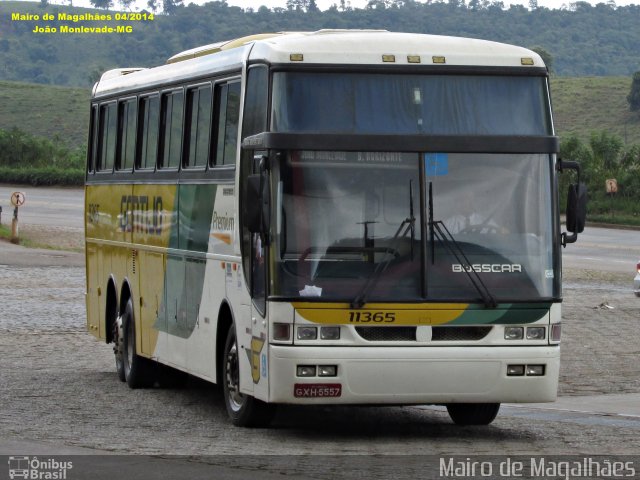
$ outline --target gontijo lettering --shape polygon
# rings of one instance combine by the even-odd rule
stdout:
[[[162,233],[164,217],[163,212],[163,200],[161,196],[148,197],[150,196],[123,195],[121,199],[121,205],[119,219],[119,227],[121,231],[128,232],[137,232],[158,235]]]

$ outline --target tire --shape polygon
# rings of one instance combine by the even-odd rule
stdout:
[[[499,403],[461,403],[457,404],[449,404],[446,406],[449,414],[454,423],[458,425],[489,425],[496,417],[500,407]]]
[[[223,392],[226,409],[230,419],[234,425],[242,427],[265,427],[269,425],[275,414],[275,406],[256,399],[252,396],[240,393],[239,388],[239,354],[236,339],[235,328],[232,324],[228,332],[225,344],[222,371]]]
[[[115,358],[116,370],[118,377],[122,382],[126,381],[124,366],[124,337],[122,325],[122,317],[118,316],[113,324],[113,339],[114,345],[113,349]]]
[[[131,299],[129,299],[122,315],[123,346],[122,353],[123,351],[122,360],[125,380],[129,387],[133,389],[153,386],[155,381],[151,362],[147,359],[139,356],[136,351],[136,340],[134,314],[133,304]]]

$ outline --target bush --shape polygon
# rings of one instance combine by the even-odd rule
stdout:
[[[0,183],[28,184],[34,186],[78,186],[84,184],[85,177],[85,173],[84,169],[74,168],[64,169],[56,167],[20,168],[4,167],[0,167]]]
[[[0,130],[0,167],[26,168],[57,167],[62,169],[75,168],[84,168],[85,160],[85,155],[82,149],[72,149],[57,137],[52,140],[31,135],[17,128],[9,130]]]

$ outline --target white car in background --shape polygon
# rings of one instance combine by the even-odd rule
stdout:
[[[640,261],[636,264],[637,273],[634,279],[634,291],[635,295],[640,297]]]

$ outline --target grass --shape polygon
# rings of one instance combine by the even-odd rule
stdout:
[[[626,144],[640,144],[640,112],[630,112],[626,98],[630,91],[631,77],[551,77],[551,92],[556,130],[563,139],[572,134],[587,142],[591,132],[603,130],[620,136]]]
[[[34,135],[52,139],[57,136],[70,146],[78,147],[86,144],[87,138],[89,115],[89,101],[90,93],[88,89],[0,81],[0,103],[2,110],[0,117],[0,128],[7,130],[17,127],[26,132]]]
[[[587,213],[587,221],[593,223],[622,225],[623,226],[629,226],[640,227],[640,218],[636,215],[618,212],[606,213],[608,214],[598,213]]]
[[[18,238],[18,244],[25,247],[32,248],[47,248],[46,246],[35,244],[29,240],[29,239],[19,235]],[[11,241],[12,236],[11,233],[11,227],[4,225],[0,225],[0,239],[7,241]]]
[[[64,242],[60,240],[59,236],[48,236],[38,235],[37,232],[31,232],[34,238],[23,228],[19,228],[18,245],[28,248],[35,248],[51,250],[65,250],[75,252],[83,252],[84,249],[75,245]],[[2,224],[0,226],[0,241],[11,241],[11,229],[10,225]],[[50,242],[42,241],[42,238],[51,238]]]

